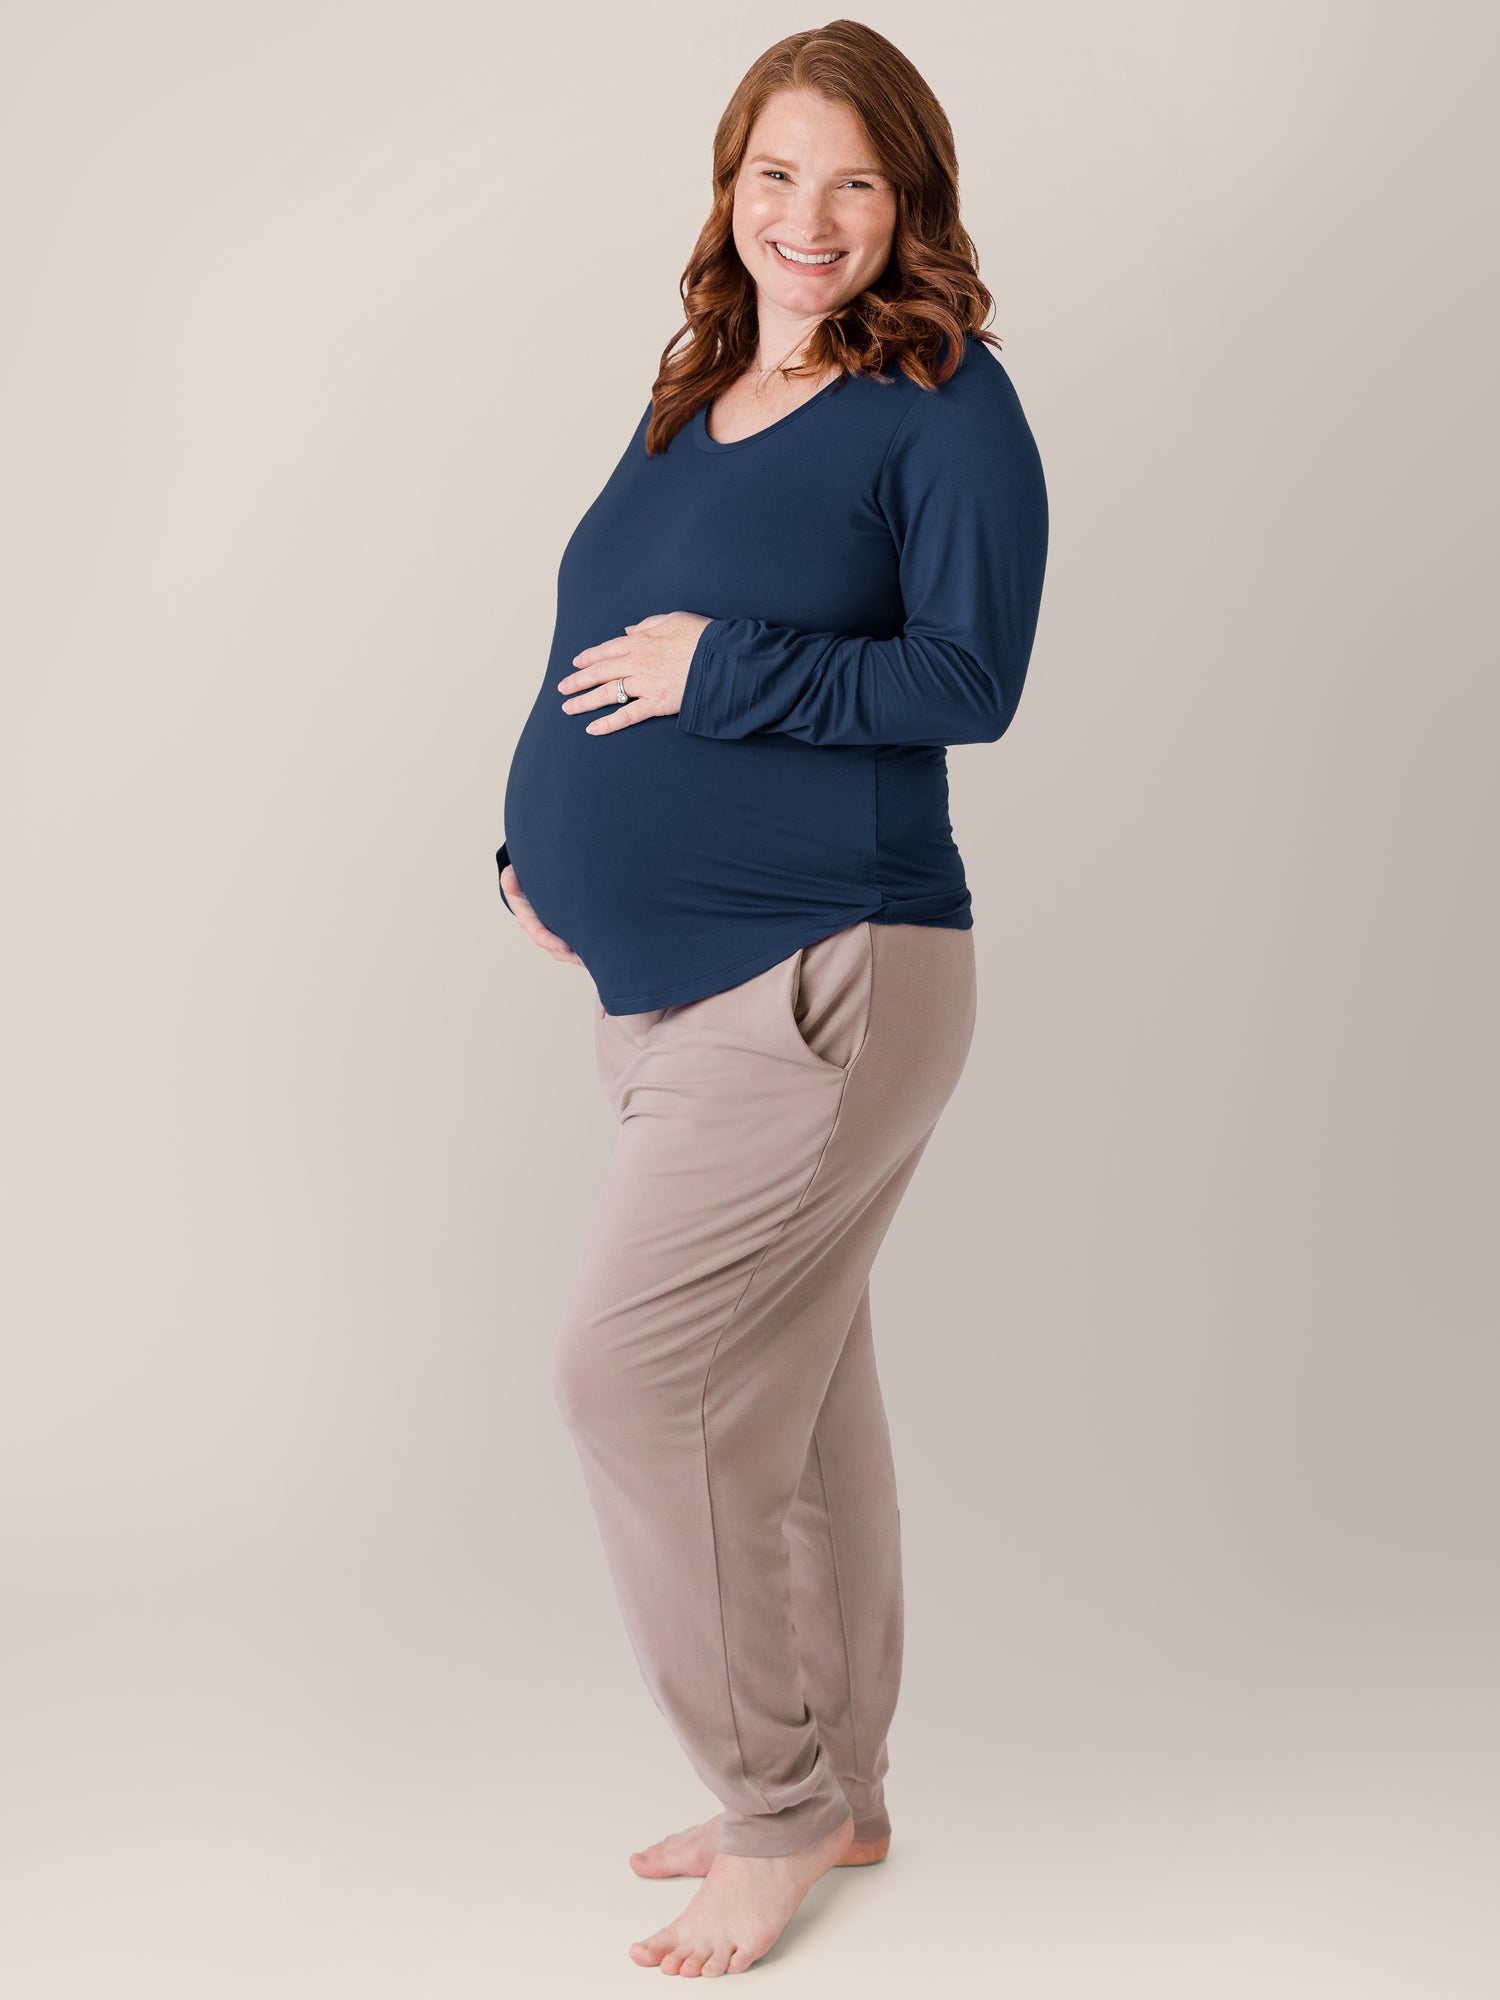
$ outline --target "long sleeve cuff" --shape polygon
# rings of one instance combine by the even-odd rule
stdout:
[[[912,633],[884,640],[827,633],[806,633],[754,619],[714,619],[694,650],[677,725],[689,734],[731,739],[771,730],[823,745],[947,745],[998,740],[1014,713],[1014,701],[1002,678],[966,647],[936,636]]]

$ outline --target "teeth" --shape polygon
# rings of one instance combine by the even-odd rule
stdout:
[[[844,253],[840,251],[827,253],[807,254],[796,253],[777,243],[774,247],[778,254],[789,261],[805,264],[827,264],[838,260]]]

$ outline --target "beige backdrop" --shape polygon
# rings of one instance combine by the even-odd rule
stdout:
[[[694,4],[506,11],[488,4],[63,5],[5,10],[3,87],[6,1221],[3,1432],[4,1966],[16,2000],[443,2000],[654,1991],[625,1948],[677,1912],[693,1885],[637,1881],[626,1852],[713,1809],[639,1682],[547,1375],[551,1335],[614,1131],[592,1070],[590,979],[529,946],[499,903],[494,866],[508,759],[546,664],[560,548],[622,450],[678,316],[678,274],[706,209],[712,126],[749,60],[817,15]],[[954,820],[973,886],[982,1007],[972,1061],[876,1269],[876,1325],[903,1489],[909,1665],[891,1752],[892,1859],[822,1883],[754,1981],[787,1994],[1005,1993],[1029,2000],[1479,2000],[1500,1951],[1496,1405],[1496,351],[1492,12],[1450,4],[1095,4],[866,8],[920,66],[950,111],[995,323],[1050,480],[1052,557],[1028,689],[1006,740],[953,752]]]

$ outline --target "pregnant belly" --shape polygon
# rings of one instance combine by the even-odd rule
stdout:
[[[874,868],[875,768],[871,751],[808,745],[776,733],[724,742],[679,731],[676,716],[653,717],[607,736],[588,736],[584,724],[601,711],[563,716],[549,683],[533,710],[516,747],[505,792],[504,831],[519,883],[541,919],[588,962],[633,925],[662,936],[676,927],[768,920],[790,924],[869,897]]]

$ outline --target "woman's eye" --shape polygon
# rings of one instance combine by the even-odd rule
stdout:
[[[856,187],[868,190],[872,184],[866,181],[856,179],[852,179],[839,185]],[[783,170],[773,169],[761,170],[764,178],[783,178]]]

